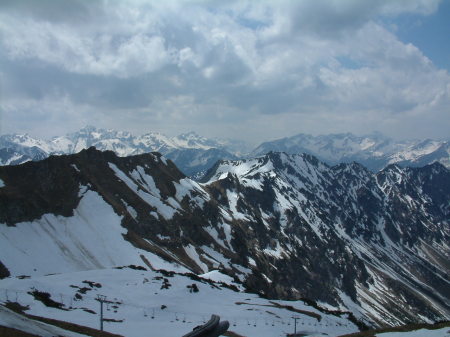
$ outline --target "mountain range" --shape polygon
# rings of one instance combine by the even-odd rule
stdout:
[[[265,154],[271,151],[293,154],[308,153],[331,165],[343,162],[358,162],[375,172],[389,165],[395,163],[405,167],[410,166],[419,167],[438,161],[450,168],[450,141],[424,140],[395,141],[378,133],[365,136],[357,136],[350,134],[336,134],[317,136],[303,134],[263,143],[251,151],[249,145],[242,141],[219,139],[208,139],[193,132],[187,133],[174,137],[168,137],[160,133],[149,133],[139,136],[134,136],[128,132],[100,129],[89,126],[77,132],[47,140],[37,139],[27,135],[6,135],[0,136],[0,165],[13,165],[32,160],[40,160],[54,154],[71,154],[93,146],[100,150],[111,150],[120,156],[126,156],[156,151],[161,153],[167,158],[172,160],[182,172],[188,176],[198,179],[220,159],[235,159],[250,158]]]
[[[251,159],[219,161],[209,170],[200,183],[188,178],[169,160],[157,152],[119,158],[114,152],[89,148],[76,154],[55,156],[39,161],[0,167],[0,278],[0,287],[30,292],[37,283],[50,293],[52,288],[44,281],[53,274],[67,275],[88,271],[103,271],[116,267],[132,265],[150,269],[202,275],[216,272],[238,291],[244,289],[268,299],[303,301],[325,312],[346,316],[359,326],[394,326],[414,322],[432,322],[450,319],[449,243],[450,235],[450,171],[438,162],[419,168],[404,168],[392,164],[376,173],[357,163],[343,163],[331,166],[308,154],[291,154],[273,152]],[[124,284],[137,282],[122,275]],[[81,285],[65,283],[64,288]],[[221,310],[220,304],[209,308]]]
[[[418,167],[427,165],[437,161],[441,162],[445,167],[450,167],[450,140],[440,140],[442,141],[428,139],[424,140],[409,140],[397,141],[386,137],[379,133],[375,133],[364,136],[358,136],[348,133],[338,134],[314,136],[303,134],[299,134],[295,136],[263,143],[251,152],[251,157],[264,154],[270,151],[285,152],[291,154],[307,153],[315,156],[321,160],[333,165],[343,162],[357,162],[376,172],[391,164],[397,164],[404,167]]]
[[[135,137],[131,133],[122,131],[99,129],[88,125],[79,131],[65,136],[55,137],[47,141],[34,138],[26,134],[22,135],[6,135],[0,136],[0,165],[14,165],[33,160],[40,160],[51,155],[72,154],[93,146],[100,150],[112,150],[120,156],[128,156],[156,151],[175,161],[179,167],[186,175],[195,175],[205,171],[213,165],[219,159],[234,159],[240,154],[239,149],[245,148],[245,144],[233,140],[208,139],[200,136],[193,132],[187,133],[174,137],[168,137],[160,133],[149,133]]]

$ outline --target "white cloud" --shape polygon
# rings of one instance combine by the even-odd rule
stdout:
[[[369,1],[350,0],[270,1],[157,1],[97,2],[89,6],[85,1],[72,1],[72,14],[48,0],[43,2],[44,9],[21,0],[15,8],[13,2],[0,16],[0,62],[38,77],[44,74],[44,79],[26,82],[13,70],[4,73],[2,81],[9,95],[4,99],[5,115],[12,116],[21,99],[28,104],[23,109],[33,115],[33,101],[36,113],[45,107],[54,112],[49,97],[66,97],[71,120],[76,124],[77,110],[83,120],[85,111],[98,120],[119,121],[118,128],[127,124],[129,129],[141,129],[146,122],[162,131],[177,128],[211,129],[210,125],[221,125],[223,133],[232,132],[238,135],[265,122],[274,127],[267,132],[277,136],[289,129],[293,133],[312,128],[328,132],[334,127],[342,131],[369,130],[377,124],[392,132],[407,119],[418,121],[433,116],[432,121],[443,116],[442,107],[449,104],[450,75],[439,69],[415,46],[404,43],[378,19],[382,16],[394,16],[406,13],[425,15],[435,12],[440,0],[391,0]],[[41,98],[36,95],[29,97],[35,91],[44,92]],[[256,138],[259,131],[245,133]],[[60,120],[48,117],[48,121],[56,123]],[[44,112],[38,113],[45,121]]]
[[[37,59],[43,62],[60,67],[67,71],[81,74],[110,75],[120,77],[127,77],[157,70],[169,62],[170,55],[164,44],[164,37],[148,34],[128,34],[113,36],[108,33],[93,34],[79,33],[74,27],[46,22],[39,22],[29,19],[14,18],[13,20],[4,20],[1,27],[4,33],[3,45],[11,59]]]

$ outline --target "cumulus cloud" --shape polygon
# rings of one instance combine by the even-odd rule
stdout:
[[[188,128],[211,135],[242,136],[243,132],[250,139],[281,136],[285,133],[309,132],[313,133],[342,131],[369,132],[374,128],[391,133],[406,120],[437,120],[443,116],[442,107],[449,103],[450,76],[447,71],[439,69],[415,46],[403,42],[383,24],[382,18],[405,14],[428,15],[437,10],[440,0],[398,0],[360,1],[354,0],[268,1],[123,1],[119,2],[97,1],[34,1],[3,1],[0,5],[0,60],[3,70],[1,76],[6,95],[2,101],[4,128],[13,131],[19,116],[26,114],[46,120],[45,108],[49,111],[47,121],[54,123],[60,122],[51,111],[60,110],[74,128],[88,115],[109,127],[126,128],[141,132],[153,130],[172,132],[184,131]],[[272,126],[264,135],[257,135],[264,122]],[[42,126],[35,124],[30,129],[43,130]]]

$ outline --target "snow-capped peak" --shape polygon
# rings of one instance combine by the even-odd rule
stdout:
[[[313,136],[306,134],[300,134],[290,137],[263,143],[254,150],[251,154],[254,156],[266,153],[270,151],[281,151],[293,154],[304,153],[309,153],[328,163],[333,165],[341,162],[348,162],[357,161],[374,171],[378,171],[391,163],[398,163],[404,166],[422,166],[430,163],[434,161],[439,161],[450,168],[450,146],[448,141],[416,140],[397,141],[386,137],[379,133],[373,133],[369,135],[361,136],[356,136],[350,133],[344,133],[342,134],[336,134]]]
[[[243,152],[238,143],[205,138],[192,131],[175,137],[169,137],[159,132],[150,132],[137,137],[128,132],[109,129],[102,129],[87,125],[78,131],[62,136],[55,137],[47,141],[33,138],[27,135],[6,135],[0,137],[0,165],[19,164],[31,160],[40,160],[52,154],[72,154],[93,146],[100,150],[112,150],[120,156],[127,156],[151,152],[159,152],[174,160],[179,167],[188,175],[197,175],[209,168],[216,161],[223,158],[235,158],[233,151]],[[229,151],[227,144],[232,144]]]

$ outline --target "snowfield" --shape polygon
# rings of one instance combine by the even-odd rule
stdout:
[[[230,330],[244,336],[257,336],[266,337],[283,336],[294,331],[293,315],[300,317],[297,321],[297,331],[301,330],[307,332],[309,336],[325,335],[334,336],[358,331],[357,327],[346,319],[346,313],[341,317],[325,314],[312,307],[306,305],[301,301],[272,301],[261,298],[257,295],[235,291],[211,280],[230,282],[218,272],[211,272],[204,276],[210,280],[170,273],[126,268],[119,269],[104,269],[27,278],[8,278],[0,281],[0,302],[17,302],[24,306],[29,306],[28,314],[52,318],[98,329],[100,304],[95,298],[99,295],[105,295],[109,303],[104,304],[104,330],[130,337],[168,337],[181,336],[207,321],[211,314],[218,314],[222,319],[230,322]],[[33,291],[50,293],[51,299],[60,304],[60,308],[48,307],[31,295]],[[0,315],[0,324],[15,325],[7,310],[1,310]],[[285,306],[291,306],[290,310]]]

